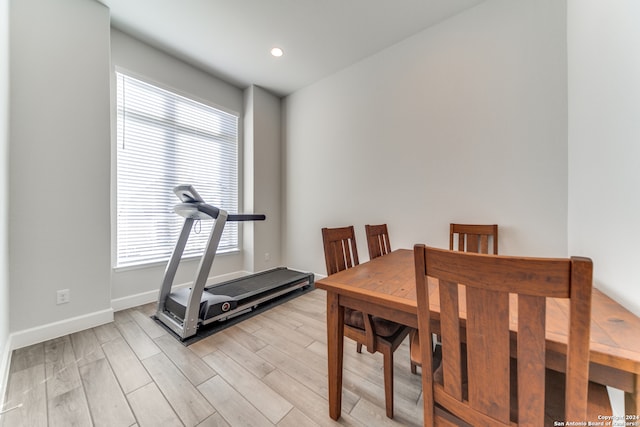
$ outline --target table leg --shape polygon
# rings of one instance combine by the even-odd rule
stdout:
[[[328,368],[328,379],[329,407],[330,417],[334,420],[338,420],[341,415],[342,382],[343,364],[343,345],[344,323],[344,307],[340,306],[338,302],[338,294],[331,292],[327,292],[327,334]]]
[[[625,415],[640,415],[640,378],[638,374],[634,375],[633,392],[625,392]]]

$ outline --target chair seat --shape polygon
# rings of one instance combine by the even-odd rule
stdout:
[[[395,322],[374,316],[371,317],[376,335],[383,337],[390,337],[396,334],[403,326]],[[345,324],[358,329],[365,330],[363,313],[353,309],[345,308],[344,319]]]

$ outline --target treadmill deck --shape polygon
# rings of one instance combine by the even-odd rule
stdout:
[[[283,267],[279,267],[228,281],[205,288],[200,301],[198,324],[203,325],[218,321],[222,321],[255,309],[258,305],[299,289],[313,286],[315,276],[311,273],[306,273],[287,269]],[[165,304],[166,311],[177,321],[183,323],[191,288],[182,288],[170,293]]]

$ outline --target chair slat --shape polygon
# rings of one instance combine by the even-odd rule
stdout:
[[[443,374],[445,391],[453,397],[462,401],[462,369],[461,346],[458,294],[458,285],[454,283],[441,281],[439,284],[440,294],[441,324],[442,345],[443,353],[442,359],[443,363]]]
[[[507,293],[478,288],[467,287],[466,291],[467,305],[467,347],[469,402],[471,407],[504,423],[509,422],[510,406],[510,368],[509,347],[510,343],[509,328],[509,297]]]
[[[524,295],[518,295],[518,333],[517,346],[518,380],[517,394],[518,398],[518,416],[532,425],[544,425],[545,385],[545,328],[546,310],[545,297],[535,297]]]
[[[468,252],[478,253],[479,251],[478,239],[479,235],[475,234],[467,234],[466,237],[466,246],[465,251]]]
[[[487,235],[479,235],[480,239],[479,253],[483,253],[488,254],[489,250],[488,246],[489,236]]]

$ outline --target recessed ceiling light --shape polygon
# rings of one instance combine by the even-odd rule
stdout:
[[[270,52],[271,52],[272,56],[277,57],[281,57],[283,54],[284,53],[282,49],[278,47],[273,47],[275,48],[272,48]]]

